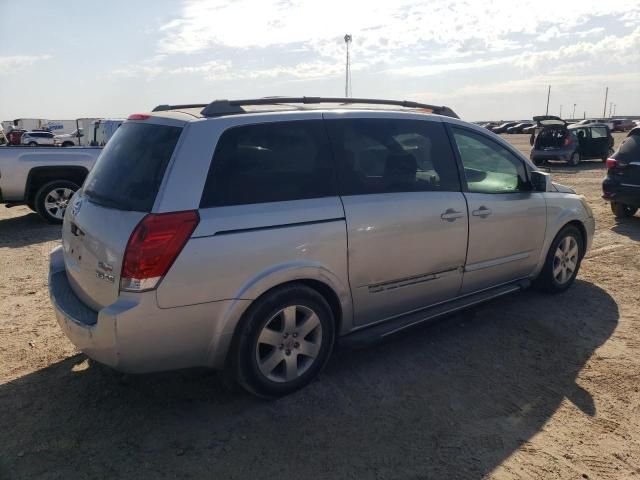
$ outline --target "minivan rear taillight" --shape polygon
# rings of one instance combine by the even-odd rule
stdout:
[[[199,222],[199,216],[197,210],[147,215],[136,227],[129,240],[125,251],[120,283],[121,290],[139,292],[154,289],[160,280],[167,272],[189,239]]]

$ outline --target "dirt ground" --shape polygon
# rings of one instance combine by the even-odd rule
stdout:
[[[244,393],[226,391],[216,373],[200,370],[122,377],[85,359],[66,339],[57,326],[47,295],[47,254],[59,241],[60,227],[47,226],[25,207],[0,208],[0,479],[195,478],[257,478],[450,479],[620,479],[640,477],[640,216],[617,223],[599,193],[604,165],[595,161],[573,168],[560,164],[552,165],[554,179],[577,189],[588,198],[597,218],[597,236],[572,289],[552,297],[531,290],[492,302],[470,315],[458,316],[405,333],[377,346],[358,350],[338,349],[319,380],[298,393],[276,401],[259,401]],[[526,152],[527,135],[506,136]]]

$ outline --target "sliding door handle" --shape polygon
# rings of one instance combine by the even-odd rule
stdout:
[[[472,215],[475,216],[482,217],[480,218],[485,218],[492,214],[492,210],[484,206],[482,206],[478,209],[472,211]]]
[[[462,212],[456,211],[455,210],[450,208],[445,211],[445,212],[441,214],[441,219],[451,222],[455,221],[456,219],[464,217],[466,215]]]

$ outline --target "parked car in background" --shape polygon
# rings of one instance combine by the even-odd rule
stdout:
[[[36,146],[54,146],[54,134],[50,132],[44,131],[29,131],[22,134],[20,141],[21,145]]]
[[[535,125],[531,122],[522,122],[510,127],[506,128],[506,133],[513,134],[522,134],[524,129]]]
[[[17,128],[13,128],[7,132],[7,137],[9,141],[9,145],[21,145],[21,141],[22,135],[28,130]]]
[[[549,160],[562,160],[573,166],[578,165],[582,160],[591,159],[598,159],[605,161],[613,151],[614,140],[607,125],[591,123],[587,124],[577,124],[567,125],[565,121],[555,116],[538,116],[533,118],[536,122],[536,130],[531,135],[530,142],[532,146],[530,158],[536,165],[540,165]]]
[[[535,132],[536,128],[535,122],[534,124],[527,127],[525,127],[522,129],[522,133],[527,134],[531,134]]]
[[[310,383],[324,367],[338,336],[343,343],[362,344],[384,338],[406,328],[532,285],[554,293],[566,290],[573,282],[594,235],[594,217],[583,196],[554,183],[509,143],[473,124],[458,120],[450,108],[413,103],[358,99],[302,98],[217,101],[196,108],[163,106],[152,113],[134,114],[114,135],[65,214],[61,245],[50,254],[49,292],[59,325],[72,342],[94,360],[131,373],[199,366],[226,369],[246,390],[266,398],[288,394]],[[301,110],[299,104],[311,104],[313,108]]]
[[[0,202],[9,207],[25,204],[49,223],[61,223],[65,209],[71,197],[80,186],[102,150],[97,147],[78,147],[71,149],[63,149],[59,147],[40,147],[36,149],[19,146],[6,146],[0,149]]]
[[[491,131],[497,134],[504,133],[506,132],[507,128],[511,127],[517,124],[519,122],[506,122],[491,128]]]
[[[606,161],[607,173],[602,185],[604,199],[610,202],[612,211],[617,218],[633,216],[640,207],[640,126],[631,130],[616,152]]]
[[[494,122],[489,122],[479,125],[483,128],[490,130],[493,128],[498,126],[498,123]]]
[[[1,125],[0,128],[0,145],[4,145],[4,144],[8,143],[8,139],[5,134],[4,129]]]
[[[635,127],[635,126],[634,122],[629,119],[613,119],[611,120],[612,126],[612,131],[616,131],[623,132],[630,130]]]
[[[64,147],[76,146],[80,146],[83,135],[83,131],[81,127],[68,134],[55,135],[54,140],[54,144]]]
[[[613,131],[613,123],[611,119],[599,118],[601,119],[585,119],[581,121],[577,122],[577,124],[582,125],[588,125],[596,123],[600,124],[604,124],[608,126],[609,129]]]

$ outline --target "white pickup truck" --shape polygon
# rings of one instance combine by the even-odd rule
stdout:
[[[25,204],[49,223],[61,223],[67,206],[73,194],[80,187],[102,150],[102,147],[72,147],[63,149],[58,147],[41,147],[37,148],[2,146],[0,150],[0,203],[5,203],[7,207]]]

